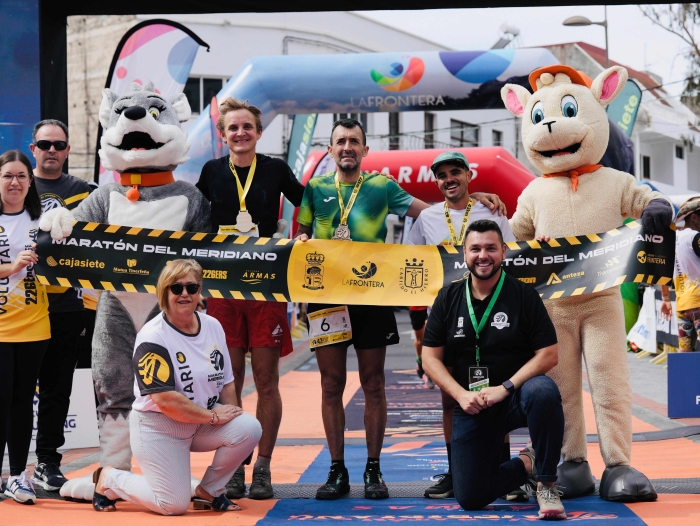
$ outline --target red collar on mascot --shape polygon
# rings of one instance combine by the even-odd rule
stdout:
[[[577,191],[578,183],[578,176],[581,175],[593,172],[604,166],[597,164],[587,164],[571,170],[560,172],[553,173],[549,174],[544,174],[541,176],[545,178],[554,177],[570,177],[571,179],[572,187],[574,191]]]
[[[126,196],[128,200],[134,202],[138,200],[140,196],[137,186],[161,186],[175,182],[172,171],[165,172],[145,173],[124,173],[120,174],[120,185],[133,187],[126,192]]]
[[[558,73],[565,73],[571,79],[572,83],[583,85],[590,89],[592,84],[592,80],[588,75],[569,66],[563,65],[551,65],[534,70],[529,76],[529,81],[534,93],[538,89],[536,81],[543,73],[548,73],[555,75]],[[553,177],[570,177],[573,190],[577,192],[578,182],[578,176],[596,171],[603,166],[599,164],[587,164],[577,168],[565,171],[541,175],[546,178]]]

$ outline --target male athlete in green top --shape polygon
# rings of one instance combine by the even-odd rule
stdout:
[[[350,320],[352,339],[314,348],[322,380],[322,415],[332,463],[327,482],[317,490],[316,499],[336,499],[349,492],[349,477],[344,462],[344,439],[345,417],[342,397],[346,381],[346,359],[348,345],[353,344],[357,353],[360,379],[366,402],[364,419],[366,430],[368,457],[364,478],[366,498],[376,499],[387,498],[389,494],[380,470],[379,457],[386,427],[387,409],[384,388],[384,367],[386,346],[400,342],[392,306],[343,306],[308,304],[310,335],[318,336],[338,330],[334,320]],[[316,238],[383,243],[387,232],[385,221],[388,213],[416,218],[428,205],[406,193],[396,182],[378,174],[361,173],[361,161],[368,153],[365,132],[360,123],[353,119],[341,119],[334,124],[328,149],[337,166],[337,171],[313,179],[307,184],[298,216],[299,228],[296,238],[304,242],[314,233]],[[497,196],[493,205],[489,200],[495,196],[483,196],[484,204],[494,209],[500,205]]]

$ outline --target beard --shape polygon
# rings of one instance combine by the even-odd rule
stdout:
[[[498,273],[501,268],[500,263],[498,266],[492,259],[475,259],[471,265],[467,264],[467,266],[473,277],[480,280],[487,280],[491,278]],[[485,273],[477,267],[478,263],[482,263],[487,261],[493,265],[490,271],[488,271]]]
[[[337,165],[337,169],[342,172],[352,172],[356,170],[360,165],[360,164],[355,157],[350,158],[345,156]]]

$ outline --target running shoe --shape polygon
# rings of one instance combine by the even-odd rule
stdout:
[[[436,481],[437,483],[425,490],[424,495],[426,498],[441,499],[450,498],[454,497],[452,477],[450,472],[433,476],[432,480]]]
[[[568,519],[560,499],[561,492],[554,486],[550,486],[539,483],[536,493],[536,496],[540,509],[537,517],[542,520],[561,520]]]
[[[38,463],[35,467],[32,479],[33,483],[48,491],[57,491],[68,481],[62,473],[58,465],[53,463]]]
[[[256,500],[262,500],[272,498],[274,494],[271,482],[271,474],[270,470],[263,467],[255,467],[253,471],[252,482],[249,491],[249,498]]]
[[[28,471],[24,470],[19,476],[9,476],[4,493],[7,496],[12,498],[19,503],[31,505],[35,504],[36,496],[33,486],[32,480],[28,476]]]
[[[423,377],[422,377],[425,387],[429,389],[433,389],[435,388],[435,384],[428,375],[424,373]]]
[[[246,489],[245,480],[245,470],[242,464],[234,473],[231,479],[226,485],[226,496],[230,499],[240,499],[244,497]]]
[[[379,469],[369,469],[364,472],[365,492],[365,498],[370,499],[385,499],[389,497],[389,492],[387,487],[383,480],[382,474]]]
[[[348,468],[332,465],[326,483],[319,487],[316,493],[316,499],[321,500],[335,500],[346,494],[350,491]]]
[[[530,459],[532,467],[531,471],[528,474],[528,478],[527,485],[533,494],[537,491],[538,487],[536,467],[535,456],[535,452],[531,442],[528,442],[526,448],[520,451],[518,455],[523,455],[528,457]]]
[[[502,497],[505,500],[512,502],[529,502],[529,496],[528,492],[521,487],[514,490],[510,492]],[[529,487],[529,484],[524,487]]]

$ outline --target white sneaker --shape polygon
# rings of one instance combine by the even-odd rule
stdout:
[[[540,508],[538,516],[539,520],[563,520],[567,518],[565,511],[560,499],[561,492],[554,486],[550,486],[539,483],[536,492],[536,498]]]
[[[9,497],[22,504],[35,504],[36,498],[32,480],[28,476],[28,471],[24,470],[20,476],[9,476],[4,494]]]

